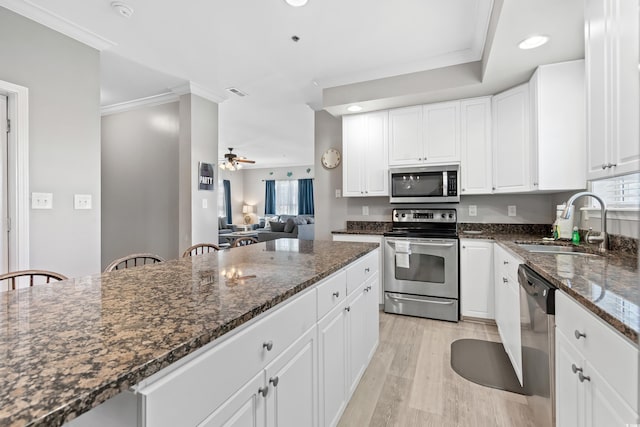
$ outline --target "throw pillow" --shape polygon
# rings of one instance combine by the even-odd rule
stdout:
[[[289,218],[286,223],[284,231],[289,233],[293,232],[294,228],[298,225],[303,225],[307,223],[306,218],[302,217],[292,217],[294,218]]]
[[[285,231],[285,224],[283,223],[278,222],[274,221],[270,221],[269,223],[270,225],[271,231],[276,232],[281,232]]]
[[[312,217],[307,217],[306,220],[307,220],[307,224],[313,224],[315,223],[315,219]]]

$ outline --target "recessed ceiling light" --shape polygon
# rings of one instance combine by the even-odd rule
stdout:
[[[545,35],[534,35],[525,39],[518,44],[519,48],[524,50],[536,48],[541,46],[545,44],[549,41],[549,37]]]
[[[119,1],[115,1],[111,3],[112,8],[113,8],[122,16],[126,18],[130,18],[133,14],[134,11],[131,7],[124,3]]]
[[[304,6],[307,2],[309,0],[285,0],[285,2],[289,5],[293,7],[299,7]]]
[[[347,108],[347,110],[350,112],[358,112],[362,110],[362,107],[358,105],[352,105]]]

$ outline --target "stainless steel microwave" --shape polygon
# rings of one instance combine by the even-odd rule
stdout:
[[[441,165],[439,166],[431,166],[404,168],[395,168],[389,170],[390,180],[390,203],[451,203],[460,201],[459,193],[459,165]]]

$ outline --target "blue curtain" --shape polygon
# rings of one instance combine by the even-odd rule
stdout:
[[[226,213],[227,221],[228,224],[232,224],[231,198],[230,181],[228,180],[223,180],[224,194],[224,201]]]
[[[314,215],[313,180],[311,179],[298,179],[298,215]]]
[[[266,180],[265,203],[265,215],[275,215],[276,197],[275,184],[275,180]]]

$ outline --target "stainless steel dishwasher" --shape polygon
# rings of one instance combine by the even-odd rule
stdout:
[[[520,322],[522,349],[523,384],[527,397],[528,404],[532,411],[535,425],[539,427],[555,426],[555,287],[526,265],[522,264],[518,270],[518,278],[520,286],[520,299],[521,311]]]

